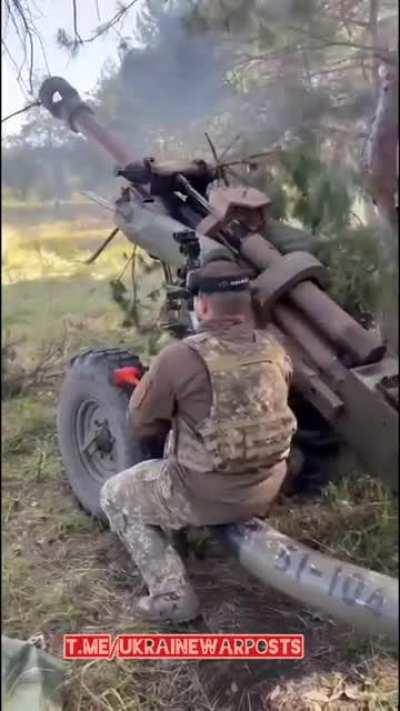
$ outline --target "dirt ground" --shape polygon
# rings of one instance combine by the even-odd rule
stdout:
[[[67,484],[57,448],[55,425],[56,401],[65,360],[82,344],[128,344],[148,357],[148,343],[119,327],[120,318],[109,305],[107,281],[96,279],[78,280],[71,291],[70,276],[44,283],[38,275],[29,279],[25,274],[3,288],[7,339],[24,338],[12,363],[23,363],[22,386],[3,403],[2,435],[3,633],[23,640],[42,633],[49,651],[61,657],[63,633],[174,631],[145,627],[132,611],[133,599],[144,590],[140,579],[117,538],[80,509]],[[75,662],[68,665],[64,693],[66,711],[137,711],[238,711],[319,710],[378,711],[398,709],[398,680],[396,651],[381,640],[360,637],[352,630],[296,604],[249,578],[212,538],[204,545],[195,544],[188,565],[203,607],[203,618],[194,624],[177,627],[175,631],[248,632],[302,632],[305,636],[305,659],[300,662],[125,662],[117,661]],[[299,497],[279,500],[272,514],[273,525],[312,546],[376,570],[397,576],[397,503],[376,480],[350,471],[349,476],[314,499]],[[46,321],[40,317],[46,307]]]
[[[382,643],[360,638],[353,632],[295,604],[252,580],[211,538],[204,551],[197,546],[188,565],[203,606],[203,619],[194,625],[177,628],[186,631],[239,632],[302,632],[305,636],[306,654],[303,662],[118,662],[72,663],[69,669],[65,692],[67,711],[127,710],[132,709],[182,711],[209,709],[257,711],[267,709],[385,709],[397,709],[397,662],[393,651]],[[52,382],[3,403],[3,530],[6,548],[3,563],[3,629],[6,634],[23,639],[43,633],[50,652],[61,656],[61,636],[68,632],[149,632],[131,611],[134,597],[143,592],[142,582],[118,540],[81,510],[68,488],[57,449],[54,420],[58,382]],[[359,498],[356,488],[345,493],[334,487],[326,497],[311,501],[291,499],[280,501],[273,514],[273,523],[307,543],[315,542],[351,560],[396,573],[394,505],[373,482],[362,478],[363,500]],[[337,546],[337,530],[341,530],[341,546]]]

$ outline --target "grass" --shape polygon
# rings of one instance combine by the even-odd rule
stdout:
[[[330,483],[319,498],[307,502],[302,496],[292,497],[276,507],[272,519],[272,525],[275,521],[282,532],[301,541],[307,545],[350,562],[393,576],[398,575],[398,547],[396,543],[398,532],[398,503],[379,480],[356,472],[349,472],[348,476],[334,484]]]
[[[34,200],[31,198],[23,201],[12,194],[9,190],[5,189],[2,194],[1,206],[4,211],[8,211],[14,208],[21,210],[37,210],[43,213],[43,211],[48,206],[54,205],[55,200],[45,203],[38,200]],[[76,208],[80,208],[87,205],[87,198],[83,195],[79,193],[73,195],[68,201],[62,201],[63,204],[71,205]]]
[[[42,279],[39,252],[26,247],[20,233],[17,251],[5,255],[16,276],[3,287],[4,337],[17,340],[15,361],[26,372],[21,393],[3,403],[2,440],[3,485],[2,516],[4,537],[3,566],[3,632],[20,640],[43,633],[49,652],[61,657],[62,635],[68,632],[149,632],[131,610],[133,599],[144,590],[140,579],[118,540],[81,510],[65,481],[56,441],[55,410],[64,361],[80,347],[89,344],[126,344],[149,359],[149,345],[143,335],[121,328],[122,314],[109,297],[108,280],[121,266],[121,246],[100,259],[97,268],[64,274],[69,257],[53,271],[58,251],[65,249],[55,238],[46,245],[48,264]],[[203,621],[180,629],[184,631],[303,632],[306,638],[306,658],[303,662],[245,663],[110,662],[70,663],[64,687],[65,711],[138,711],[259,711],[263,710],[334,711],[389,711],[397,709],[398,664],[392,648],[379,640],[360,637],[349,629],[322,619],[251,579],[212,541],[203,560],[195,557],[189,562],[190,572],[204,609]],[[313,547],[370,568],[397,576],[397,503],[376,480],[354,473],[311,500],[300,496],[283,499],[273,508],[272,523],[279,529]],[[41,377],[29,377],[50,343],[55,346],[51,374],[41,371]],[[83,239],[75,238],[73,248],[81,257],[88,252]],[[154,288],[155,275],[151,273],[142,290]],[[90,238],[97,245],[100,232]],[[66,238],[57,225],[59,240]],[[56,227],[47,227],[47,236]]]
[[[49,342],[49,328],[54,342],[63,338],[71,339],[75,348],[79,347],[80,340],[87,345],[98,345],[101,339],[113,337],[125,344],[132,335],[120,328],[124,317],[119,307],[111,298],[110,281],[120,276],[127,261],[132,252],[132,246],[120,235],[91,266],[82,263],[101,245],[110,230],[108,212],[107,223],[92,218],[87,222],[79,218],[69,221],[53,221],[31,226],[7,221],[7,211],[3,223],[3,234],[6,250],[2,256],[3,278],[3,333],[15,339],[24,339],[24,344],[20,351],[20,357],[31,358],[33,350],[36,354]],[[157,271],[146,275],[145,279],[139,277],[138,298],[146,308],[146,315],[152,316],[157,306],[148,296],[159,284],[160,275]],[[122,277],[122,281],[130,288],[129,268]]]

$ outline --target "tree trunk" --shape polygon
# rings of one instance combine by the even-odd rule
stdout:
[[[382,65],[379,70],[380,85],[377,106],[366,148],[365,165],[368,189],[376,208],[375,223],[378,227],[384,267],[380,308],[377,318],[381,332],[386,341],[391,352],[398,353],[399,349],[398,316],[398,70],[396,57],[391,64]]]
[[[393,258],[392,243],[396,240],[398,220],[398,209],[396,201],[398,170],[398,72],[397,63],[382,65],[379,70],[380,80],[380,87],[377,106],[366,148],[366,169],[371,196],[378,209],[380,214],[390,229],[384,232],[388,234],[393,233],[389,243],[382,244],[386,257],[390,263]]]
[[[369,20],[368,25],[368,30],[370,34],[371,46],[379,47],[378,36],[378,24],[379,4],[379,0],[370,0]],[[372,72],[372,80],[375,88],[378,89],[379,85],[379,60],[375,57],[371,59],[373,63]]]

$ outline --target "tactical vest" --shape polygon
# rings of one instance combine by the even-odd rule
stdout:
[[[198,472],[218,472],[230,474],[239,474],[270,467],[288,456],[292,438],[297,426],[296,420],[288,405],[288,386],[285,374],[285,354],[279,343],[271,336],[263,332],[254,332],[254,342],[238,342],[216,337],[209,333],[203,332],[185,339],[185,343],[198,354],[208,371],[212,394],[212,403],[209,416],[194,429],[178,414],[174,422],[167,451],[167,455],[173,455],[181,465]]]

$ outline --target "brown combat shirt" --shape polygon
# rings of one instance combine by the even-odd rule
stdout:
[[[159,353],[135,390],[131,399],[129,409],[135,424],[135,434],[143,439],[164,435],[169,431],[173,419],[177,411],[194,428],[209,415],[212,399],[211,387],[207,368],[197,353],[182,341],[176,341],[167,346]],[[268,470],[249,474],[244,471],[242,476],[216,473],[201,474],[187,469],[179,465],[175,468],[177,484],[199,513],[199,523],[209,524],[248,519],[254,515],[264,515],[278,492],[286,474],[286,463],[282,462]],[[199,329],[234,340],[252,340],[254,328],[253,324],[231,320],[211,320],[202,324]],[[287,357],[287,376],[291,377],[291,361]]]

